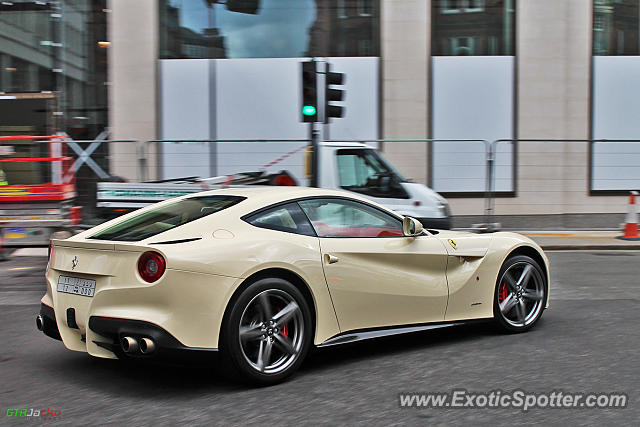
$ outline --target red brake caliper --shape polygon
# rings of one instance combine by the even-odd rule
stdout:
[[[498,297],[499,302],[502,302],[507,298],[508,294],[507,286],[505,282],[503,282],[500,286],[499,290]]]
[[[288,338],[289,333],[288,332],[288,324],[285,324],[282,329],[282,332],[286,339],[287,338]],[[282,310],[283,309],[278,309],[278,312]]]

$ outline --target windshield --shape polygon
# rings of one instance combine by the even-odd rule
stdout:
[[[408,196],[400,184],[406,180],[398,171],[373,149],[339,149],[337,153],[338,174],[339,184],[341,188],[375,197],[394,198],[407,198]]]
[[[201,197],[193,197],[184,199],[146,211],[102,231],[90,237],[91,239],[126,241],[139,241],[204,217],[229,207],[243,200],[245,197],[233,196],[205,196]]]

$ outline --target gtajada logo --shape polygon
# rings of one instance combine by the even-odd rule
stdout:
[[[61,410],[51,410],[50,408],[39,410],[31,408],[8,408],[6,413],[6,417],[61,417]]]

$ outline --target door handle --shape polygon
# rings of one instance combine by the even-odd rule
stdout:
[[[329,254],[325,254],[324,256],[326,264],[331,264],[335,263],[339,261],[339,258],[335,256]]]

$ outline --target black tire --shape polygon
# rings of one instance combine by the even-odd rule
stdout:
[[[507,258],[500,270],[494,291],[493,310],[495,323],[501,331],[512,333],[524,332],[530,329],[537,323],[544,312],[548,293],[548,285],[545,272],[535,260],[525,255],[518,255]],[[520,277],[524,277],[523,282],[527,279],[523,274],[528,269],[528,280],[524,287],[510,286],[512,282],[516,285]],[[515,272],[519,277],[513,277]],[[514,303],[511,309],[507,308]],[[537,282],[531,285],[533,281]],[[508,303],[504,302],[509,299]]]
[[[269,385],[281,382],[293,374],[301,365],[309,349],[313,339],[313,327],[311,313],[305,298],[297,288],[287,280],[280,278],[261,278],[251,284],[232,300],[221,329],[219,349],[224,368],[229,369],[226,375],[254,384]],[[263,308],[262,304],[257,300],[265,296],[272,305],[275,315],[284,309],[278,305],[288,306],[293,300],[299,309],[295,314],[295,318],[283,326],[274,324],[268,333],[262,328],[264,335],[241,341],[240,333],[241,323],[246,329],[246,320],[252,316],[260,317],[260,312],[256,307]],[[269,354],[276,359],[279,351],[283,360],[281,366],[268,370],[269,355],[266,362],[262,364],[263,370],[259,370],[261,354],[267,353],[261,349],[266,346],[270,347]],[[286,353],[281,346],[283,337],[291,345],[290,349],[298,349],[293,353]],[[250,326],[257,331],[265,321],[261,318],[255,321],[260,323]],[[259,347],[257,355],[250,354],[251,346]],[[258,365],[253,361],[256,356]]]

